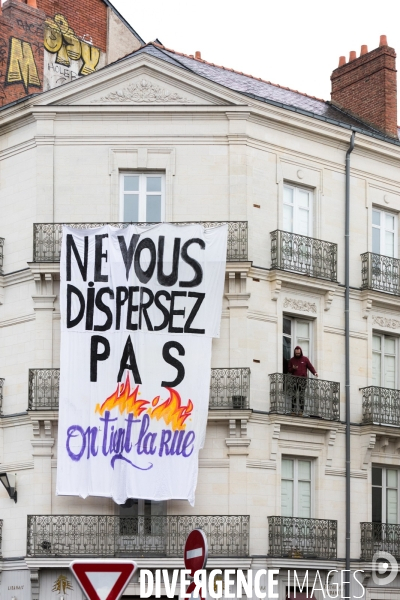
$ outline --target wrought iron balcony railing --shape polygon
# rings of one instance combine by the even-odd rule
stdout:
[[[0,238],[0,274],[2,274],[3,270],[3,254],[4,242],[4,238]]]
[[[234,368],[232,369],[212,369],[209,407],[212,409],[224,408],[229,409],[245,409],[249,408],[250,385],[250,369],[246,368]],[[58,410],[59,406],[59,391],[60,369],[29,369],[29,385],[28,410]],[[1,391],[2,381],[0,378],[0,402],[1,400]]]
[[[5,379],[4,378],[0,378],[0,415],[2,414],[3,398],[3,388]]]
[[[337,521],[333,520],[272,516],[268,517],[269,529],[268,535],[269,543],[269,556],[274,557],[329,559],[336,559],[337,555]]]
[[[337,281],[337,244],[320,240],[305,236],[279,230],[274,230],[271,234],[271,268],[305,274],[309,276],[333,281]]]
[[[33,254],[33,262],[60,262],[62,231],[62,223],[35,223],[34,228],[33,237],[34,241]],[[227,261],[248,261],[248,223],[245,221],[203,222],[197,222],[205,227],[211,227],[222,224],[228,224]],[[68,223],[69,226],[82,229],[98,227],[108,224],[106,223]],[[107,223],[115,227],[123,228],[131,224],[120,222],[118,223]],[[175,222],[174,225],[187,225],[195,222]],[[136,225],[150,225],[153,223],[133,223]]]
[[[51,368],[53,369],[29,369],[29,385],[28,406],[28,410],[58,410],[59,406],[59,391],[60,369]]]
[[[361,560],[371,561],[375,553],[380,551],[387,552],[394,556],[396,559],[400,559],[400,524],[391,524],[367,522],[361,522]]]
[[[362,289],[368,289],[381,291],[397,295],[400,295],[400,260],[392,257],[367,252],[361,255],[362,265]]]
[[[126,517],[99,515],[35,515],[28,517],[27,542],[27,555],[32,557],[43,556],[116,556],[127,555],[132,557],[147,556],[182,556],[187,535],[193,528],[201,528],[207,536],[210,556],[244,557],[249,555],[249,516],[202,516],[180,515]]]
[[[339,420],[340,412],[340,383],[318,379],[299,377],[288,374],[275,373],[269,375],[270,379],[270,413],[289,414],[298,416],[311,417],[317,417],[327,420]]]
[[[209,408],[212,409],[249,409],[250,384],[250,368],[215,368],[211,370],[211,378]]]
[[[376,386],[368,386],[370,387],[361,388],[362,394],[363,423],[367,423],[383,425],[400,426],[400,391],[394,389],[384,388]]]

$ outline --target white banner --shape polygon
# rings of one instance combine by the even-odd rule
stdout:
[[[227,245],[227,225],[205,229],[201,225],[175,226],[168,223],[149,227],[130,226],[122,230],[109,226],[85,230],[63,227],[60,298],[61,312],[61,360],[57,471],[57,495],[67,495],[111,497],[120,505],[130,498],[155,500],[188,499],[193,506],[198,472],[198,451],[204,444],[208,410],[212,338],[219,336]]]

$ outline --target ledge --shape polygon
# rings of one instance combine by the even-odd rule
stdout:
[[[375,434],[381,436],[386,436],[394,438],[400,438],[400,426],[392,425],[386,425],[382,424],[382,425],[374,423],[361,423],[361,429],[360,434]]]
[[[272,413],[270,413],[270,423],[279,424],[282,426],[306,429],[312,429],[323,430],[323,431],[335,429],[339,432],[344,433],[345,431],[345,425],[339,421],[332,421],[319,418],[302,417]]]
[[[216,408],[214,409],[209,409],[208,416],[208,421],[225,421],[231,419],[243,419],[250,420],[252,413],[252,409],[222,409]]]
[[[143,568],[152,569],[161,567],[171,569],[184,569],[183,557],[167,558],[161,556],[157,557],[141,557],[137,558],[133,556],[131,557],[137,564],[139,569]],[[26,557],[25,562],[29,569],[58,568],[68,568],[72,560],[77,558],[82,559],[86,558],[84,555],[79,557],[71,556],[72,557],[54,558],[42,558]],[[207,568],[238,568],[247,569],[251,568],[252,560],[250,557],[209,557],[207,563]],[[107,561],[114,562],[120,562],[121,558],[113,557],[107,557]]]

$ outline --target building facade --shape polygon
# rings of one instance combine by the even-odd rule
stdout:
[[[317,570],[323,578],[331,570],[345,569],[346,460],[345,383],[345,158],[355,131],[355,145],[351,155],[350,202],[350,308],[351,568],[365,571],[358,576],[366,587],[366,599],[400,598],[399,579],[382,589],[371,578],[373,553],[383,549],[400,558],[399,481],[400,474],[399,341],[400,326],[398,237],[400,204],[400,147],[386,99],[393,97],[394,52],[382,39],[380,48],[340,65],[334,72],[332,104],[205,62],[199,54],[187,57],[153,42],[93,73],[3,107],[0,113],[0,399],[0,469],[17,493],[16,501],[0,488],[1,548],[1,597],[7,600],[83,599],[67,568],[73,557],[134,557],[141,568],[181,568],[184,539],[192,527],[203,527],[209,542],[209,568],[279,568],[279,597],[285,599],[293,584],[288,578],[288,568],[302,576],[308,570],[310,592]],[[180,500],[161,503],[131,499],[122,507],[105,498],[76,498],[55,496],[60,340],[59,269],[61,225],[156,221],[229,223],[225,294],[220,338],[214,340],[206,443],[201,455],[195,508]],[[363,106],[350,105],[343,90],[359,84],[361,72],[365,86],[358,94],[372,93],[368,86],[378,86],[386,107],[382,115],[363,113]],[[302,381],[288,372],[288,361],[299,344],[319,374]],[[139,597],[138,573],[123,597]],[[323,592],[314,591],[314,598],[323,600]]]

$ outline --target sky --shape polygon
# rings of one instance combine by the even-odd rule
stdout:
[[[400,4],[398,0],[381,0],[373,3],[369,0],[336,0],[332,2],[320,0],[122,0],[111,0],[114,5],[147,43],[157,38],[166,46],[187,54],[193,54],[199,49],[203,59],[330,101],[330,77],[332,70],[338,66],[339,56],[344,55],[348,61],[350,50],[355,50],[359,56],[362,43],[366,44],[369,50],[379,47],[380,34],[387,34],[388,45],[400,52]]]

